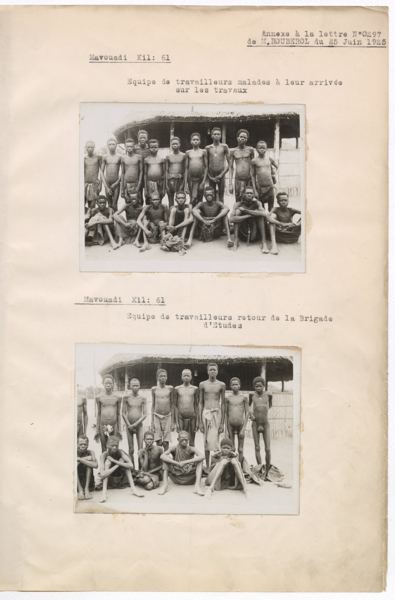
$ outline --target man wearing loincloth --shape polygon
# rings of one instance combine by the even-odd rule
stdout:
[[[177,204],[170,209],[169,224],[168,231],[174,235],[178,235],[185,241],[186,237],[185,247],[189,249],[192,245],[192,241],[196,225],[196,219],[194,218],[191,205],[186,203],[186,192],[177,192],[175,196],[176,203]]]
[[[159,148],[159,141],[152,139],[147,143],[151,154],[144,159],[144,189],[146,204],[150,204],[152,195],[158,195],[161,201],[165,194],[165,159],[157,156]]]
[[[86,397],[79,394],[77,394],[77,440],[81,435],[86,435],[88,424],[87,401]]]
[[[210,499],[214,490],[219,491],[228,489],[233,490],[242,490],[248,500],[247,484],[239,462],[231,439],[227,438],[223,438],[220,444],[221,450],[213,455],[213,463],[209,474],[205,482],[206,489],[205,498]]]
[[[122,439],[121,428],[122,428],[121,413],[121,408],[122,398],[113,393],[114,385],[114,380],[111,374],[107,374],[103,379],[104,394],[100,394],[96,398],[97,414],[96,433],[94,437],[95,441],[101,443],[102,453],[106,450],[108,437],[112,435]]]
[[[260,237],[262,241],[261,251],[266,255],[269,251],[266,243],[265,220],[266,212],[262,206],[261,201],[254,199],[254,191],[252,186],[247,186],[243,197],[241,201],[235,203],[230,218],[230,222],[234,224],[234,243],[233,250],[236,251],[239,245],[239,238],[245,239],[248,243]]]
[[[191,371],[185,368],[182,372],[182,378],[183,384],[175,387],[174,394],[175,419],[177,432],[184,431],[188,433],[191,445],[194,446],[195,442],[195,435],[198,428],[198,413],[199,391],[197,386],[191,385],[192,375]]]
[[[95,485],[93,473],[93,469],[98,467],[98,463],[94,451],[88,449],[89,443],[89,438],[85,435],[79,435],[77,442],[77,490],[78,500],[91,499],[92,497],[91,492],[95,490]]]
[[[218,451],[219,447],[219,435],[224,432],[225,409],[225,391],[226,387],[224,383],[217,380],[218,366],[214,363],[210,363],[207,367],[209,378],[199,384],[199,424],[201,432],[204,434],[204,445],[207,470],[210,468],[210,451]]]
[[[221,202],[214,199],[215,197],[213,188],[207,186],[204,191],[206,202],[200,202],[196,207],[192,209],[193,214],[197,221],[196,226],[196,236],[199,236],[201,241],[208,242],[221,236],[224,229],[226,230],[228,248],[233,248],[233,242],[230,235],[229,223],[227,217],[227,215],[230,209]]]
[[[161,457],[163,464],[163,484],[157,494],[162,495],[168,491],[168,478],[170,477],[173,483],[180,485],[195,485],[193,493],[202,496],[204,495],[201,489],[200,484],[202,476],[204,455],[198,451],[195,447],[189,445],[189,434],[185,431],[180,431],[178,435],[178,445],[170,448],[163,453]]]
[[[143,233],[144,242],[142,247],[140,248],[140,252],[151,249],[150,243],[154,244],[159,242],[163,242],[164,237],[168,231],[169,211],[167,205],[161,204],[160,199],[158,195],[152,195],[151,200],[151,204],[145,205],[138,218],[137,222]]]
[[[115,233],[117,237],[117,241],[120,246],[130,243],[139,248],[141,247],[139,240],[141,234],[141,230],[138,225],[138,218],[143,209],[142,205],[140,203],[138,192],[134,192],[126,196],[124,206],[113,215]]]
[[[114,138],[110,138],[107,142],[107,147],[109,151],[102,159],[101,171],[102,173],[102,180],[104,184],[108,205],[116,212],[118,208],[118,201],[120,192],[121,172],[121,155],[116,154],[117,142]]]
[[[154,445],[154,436],[153,432],[148,430],[144,434],[144,441],[145,447],[138,452],[140,471],[136,473],[134,480],[137,485],[141,485],[144,489],[149,490],[159,488],[159,483],[163,478],[163,467],[161,457],[164,451],[162,447],[158,445]]]
[[[263,377],[256,377],[253,382],[254,393],[250,395],[250,407],[249,414],[252,421],[251,425],[255,447],[255,454],[258,466],[262,464],[260,448],[260,434],[262,434],[265,450],[266,468],[265,475],[266,477],[270,469],[271,461],[270,438],[270,424],[268,415],[269,410],[272,406],[272,394],[264,391],[265,383]]]
[[[301,210],[290,208],[288,206],[289,200],[287,192],[279,192],[276,197],[279,206],[272,209],[272,210],[267,216],[268,223],[269,221],[272,246],[270,252],[273,254],[278,254],[278,250],[276,242],[281,243],[289,244],[298,242],[301,232],[301,224],[300,220],[296,223],[293,222],[293,216],[296,214],[301,214]]]
[[[113,212],[112,208],[107,208],[106,203],[106,199],[104,196],[100,196],[97,203],[97,208],[89,208],[85,216],[85,246],[102,245],[109,241],[113,250],[119,249],[119,247],[114,238],[115,232],[114,227]]]
[[[145,397],[139,394],[140,386],[140,381],[136,378],[132,378],[130,384],[131,394],[129,390],[125,390],[125,396],[123,397],[122,408],[122,416],[126,426],[126,430],[129,450],[129,455],[133,465],[135,465],[134,456],[134,437],[136,437],[138,451],[143,447],[143,423],[147,416],[146,403]]]
[[[171,432],[175,429],[174,419],[173,386],[166,385],[167,377],[167,372],[163,369],[159,369],[156,375],[158,384],[151,388],[152,397],[151,416],[151,429],[154,433],[155,442],[160,445],[166,450],[169,448],[169,444],[172,440]]]
[[[206,146],[208,162],[208,177],[210,184],[213,188],[215,193],[218,188],[218,199],[222,202],[224,202],[225,183],[225,176],[229,169],[229,148],[226,143],[221,143],[221,131],[220,127],[214,127],[211,131],[211,135],[213,142],[211,145]]]
[[[115,436],[110,436],[107,440],[106,449],[100,457],[100,471],[98,477],[98,483],[95,488],[97,490],[102,490],[102,496],[100,502],[104,503],[107,499],[107,489],[122,489],[130,486],[131,490],[130,493],[138,497],[143,497],[144,495],[137,491],[135,487],[132,475],[133,470],[133,465],[128,456],[123,450],[119,449],[119,439]]]
[[[234,191],[233,182],[234,165],[235,167],[235,192],[236,202],[240,202],[247,186],[251,186],[251,162],[254,157],[254,149],[246,145],[249,137],[249,132],[244,129],[240,129],[237,134],[237,138],[238,146],[230,151],[229,172],[229,191],[232,195]]]
[[[134,144],[132,139],[127,139],[125,142],[126,155],[121,157],[121,197],[125,198],[125,199],[133,193],[138,193],[142,203],[141,185],[143,176],[143,158],[135,152]]]
[[[267,202],[268,206],[268,211],[271,211],[274,205],[274,190],[275,176],[278,166],[277,162],[271,158],[267,156],[267,144],[263,141],[259,141],[256,147],[259,156],[251,161],[251,178],[255,197],[259,199],[263,207]]]
[[[230,381],[230,386],[232,390],[232,394],[225,398],[226,408],[226,425],[229,436],[234,446],[236,436],[238,441],[238,453],[240,465],[242,465],[244,456],[243,453],[246,427],[249,419],[249,399],[247,395],[239,394],[241,385],[239,378],[233,377]]]
[[[171,141],[171,147],[172,153],[166,157],[166,167],[165,171],[166,175],[166,190],[168,197],[169,209],[174,205],[174,200],[175,194],[179,191],[185,191],[187,183],[186,155],[180,151],[180,139],[177,137],[173,137]]]
[[[148,133],[144,130],[140,130],[137,135],[138,143],[134,147],[134,153],[142,158],[142,166],[144,165],[144,161],[149,157],[151,153],[148,144]],[[144,175],[144,170],[140,186],[138,190],[143,203],[143,191],[145,186]],[[145,201],[147,204],[147,199],[145,196]]]
[[[208,169],[207,160],[207,154],[206,150],[200,148],[201,138],[200,133],[193,133],[190,138],[192,149],[187,151],[186,152],[186,159],[187,179],[190,197],[190,203],[193,207],[203,200],[203,191]]]
[[[100,174],[101,170],[102,156],[94,154],[95,144],[93,141],[87,141],[86,146],[87,155],[84,159],[84,208],[94,208],[102,185]]]

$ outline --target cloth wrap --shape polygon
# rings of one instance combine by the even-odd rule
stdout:
[[[184,179],[182,175],[177,175],[179,176],[174,176],[168,177],[167,182],[167,186],[170,192],[175,194],[176,192],[181,191],[182,187],[183,187]]]
[[[128,198],[132,194],[138,194],[139,200],[141,200],[141,191],[139,187],[137,182],[131,183],[127,183],[126,181],[125,188],[125,194]]]
[[[201,178],[190,178],[189,181],[190,199],[192,206],[196,206],[197,203],[200,202],[203,196],[203,190],[200,190],[199,187],[201,184],[203,179]]]
[[[214,409],[203,409],[204,442],[205,451],[218,451],[219,447],[219,429],[221,416],[220,415],[220,411],[219,407]]]
[[[282,226],[276,224],[276,243],[292,244],[298,242],[299,238],[301,234],[301,224],[294,224],[291,229],[286,229]]]
[[[126,245],[128,243],[133,243],[136,239],[139,229],[139,225],[138,227],[137,221],[127,219],[127,223],[131,225],[131,229],[126,229],[124,225],[122,225],[115,221],[114,226],[117,239],[118,242],[121,237]]]
[[[146,227],[152,234],[152,236],[148,236],[148,242],[154,244],[159,242],[160,240],[161,235],[160,235],[162,231],[166,229],[167,224],[163,221],[160,221],[157,225],[152,222],[153,221],[148,221],[147,225],[146,223]]]
[[[85,189],[84,187],[85,195],[85,207],[88,202],[88,208],[90,207],[91,203],[95,203],[98,197],[99,192],[101,185],[100,183],[96,182],[92,183],[85,183]]]
[[[158,196],[162,200],[165,194],[165,184],[163,179],[157,181],[146,181],[146,202],[147,204],[151,203],[152,196]]]
[[[222,219],[212,224],[208,224],[200,222],[198,222],[198,226],[197,228],[200,233],[199,239],[204,243],[212,241],[212,240],[221,236],[223,229],[223,224]]]
[[[228,489],[236,484],[236,490],[241,490],[243,488],[239,480],[236,476],[234,468],[230,461],[230,457],[221,475],[216,482],[214,486],[214,490],[219,491]],[[210,486],[214,478],[218,471],[221,467],[221,461],[224,457],[220,451],[212,456],[212,461],[211,465],[210,472],[205,482],[205,486]]]
[[[116,470],[108,477],[108,489],[123,489],[129,486],[129,484],[126,473],[126,469],[118,466]],[[98,481],[95,487],[96,491],[102,490],[103,486],[103,479],[100,473],[97,475]],[[112,455],[115,460],[120,460],[122,457],[121,452],[118,450]]]
[[[238,202],[242,202],[243,195],[244,195],[246,187],[252,185],[252,181],[251,179],[245,180],[241,180],[236,177],[235,180],[235,193],[236,201]]]
[[[175,483],[179,485],[190,485],[196,483],[196,463],[192,463],[182,467],[174,464],[167,464],[170,479]],[[189,446],[185,450],[179,445],[177,445],[174,454],[174,461],[179,462],[192,459],[194,455]]]
[[[171,431],[171,412],[167,415],[160,415],[155,412],[153,416],[154,424],[154,435],[155,441],[165,441],[172,442]]]
[[[167,233],[161,242],[161,250],[169,252],[177,252],[182,255],[186,254],[185,244],[183,239],[177,235],[173,236],[171,233]]]
[[[88,222],[89,227],[90,226],[94,225],[95,227],[88,230],[88,232],[86,235],[86,245],[104,245],[109,239],[108,233],[105,228],[100,222],[107,220],[109,217],[98,212],[92,216]],[[109,225],[110,228],[113,229],[113,225]]]

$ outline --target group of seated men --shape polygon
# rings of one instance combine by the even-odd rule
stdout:
[[[256,147],[258,156],[254,159],[254,149],[247,144],[250,132],[241,128],[237,134],[238,147],[231,149],[221,141],[221,129],[215,126],[211,131],[212,143],[204,149],[200,148],[200,133],[191,134],[191,149],[184,153],[180,151],[180,139],[174,136],[171,141],[171,153],[165,158],[158,156],[159,142],[148,138],[147,131],[139,130],[137,146],[132,139],[125,139],[125,155],[116,154],[117,142],[113,137],[107,141],[108,153],[103,157],[94,153],[95,143],[87,141],[84,165],[85,245],[100,245],[109,242],[114,250],[125,244],[134,244],[141,251],[149,250],[152,243],[159,243],[162,250],[185,254],[197,237],[205,243],[226,234],[228,248],[237,251],[240,239],[250,242],[260,238],[262,253],[278,254],[277,243],[296,243],[300,237],[301,225],[293,221],[294,214],[300,214],[299,210],[288,207],[288,194],[282,191],[277,194],[278,206],[274,207],[277,163],[267,155],[267,143],[261,140]],[[232,212],[224,203],[225,175],[229,170],[229,192],[236,195]],[[271,247],[269,251],[266,241],[267,230],[270,232]],[[124,199],[123,206],[118,207],[119,195]],[[168,206],[161,202],[167,193]],[[99,195],[103,185],[106,195]],[[231,227],[235,233],[232,240]],[[187,203],[187,193],[191,199]]]
[[[248,395],[240,393],[240,381],[236,376],[230,380],[231,394],[225,396],[226,385],[217,379],[218,367],[214,362],[207,366],[208,378],[197,386],[192,385],[192,372],[185,368],[181,375],[182,384],[174,387],[167,384],[167,371],[159,368],[156,377],[158,383],[151,388],[152,399],[150,428],[144,432],[143,423],[147,417],[146,399],[140,392],[140,382],[135,377],[131,379],[129,388],[121,394],[114,392],[114,380],[110,374],[103,376],[104,392],[96,398],[97,416],[95,440],[101,443],[100,470],[95,484],[93,472],[99,465],[94,452],[88,448],[89,440],[86,434],[88,425],[87,402],[85,397],[78,398],[77,425],[77,491],[79,500],[91,499],[93,490],[102,490],[101,502],[106,502],[108,489],[131,487],[130,493],[136,496],[143,496],[136,486],[149,490],[159,488],[158,494],[162,495],[169,491],[168,480],[179,485],[194,485],[194,493],[210,499],[214,490],[234,489],[243,491],[248,498],[245,472],[250,472],[244,456],[244,441],[247,423],[251,419],[257,464],[264,478],[268,476],[271,466],[269,410],[272,404],[272,395],[265,390],[265,383],[263,377],[256,377],[253,382],[254,391]],[[129,455],[118,447],[122,437],[122,417],[126,428]],[[197,431],[202,431],[204,440],[204,454],[195,447],[195,436]],[[261,463],[260,434],[263,438],[265,451],[265,465]],[[178,431],[178,445],[171,445],[173,430]],[[205,494],[201,487],[204,459],[205,463]],[[135,461],[135,437],[137,442],[137,461]],[[226,430],[226,437],[219,438]],[[234,447],[237,439],[237,453]]]

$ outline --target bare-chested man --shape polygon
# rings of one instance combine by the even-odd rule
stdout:
[[[144,165],[145,159],[149,157],[151,153],[148,144],[148,133],[144,130],[140,130],[137,135],[138,143],[134,147],[134,153],[142,158],[142,165]],[[144,170],[139,190],[142,203],[143,201],[143,193],[145,185],[144,176]],[[147,201],[146,197],[144,201]]]
[[[177,432],[186,431],[189,435],[189,439],[192,446],[195,444],[195,435],[198,430],[199,420],[198,410],[199,396],[199,391],[197,386],[191,385],[192,375],[191,371],[185,368],[182,372],[182,378],[183,384],[175,387],[174,394],[175,417]]]
[[[152,431],[149,430],[144,433],[144,441],[145,447],[138,452],[139,464],[140,470],[135,477],[135,481],[137,485],[141,485],[144,489],[149,490],[159,487],[159,483],[163,477],[163,467],[161,459],[161,455],[163,454],[163,447],[154,444],[154,435]]]
[[[177,485],[195,485],[193,493],[198,495],[203,496],[204,494],[200,486],[202,476],[204,455],[194,447],[189,445],[189,434],[185,431],[180,431],[178,435],[178,444],[168,449],[162,454],[161,459],[163,462],[163,485],[158,492],[159,496],[165,494],[168,490],[168,477]]]
[[[174,407],[173,398],[174,388],[170,385],[166,385],[167,377],[167,372],[163,369],[159,369],[156,375],[158,384],[151,388],[152,397],[151,416],[151,428],[154,433],[155,442],[163,447],[165,451],[169,448],[169,444],[172,440],[171,432],[175,430],[174,417]]]
[[[236,202],[241,202],[246,186],[251,186],[251,162],[254,157],[254,148],[246,146],[249,136],[249,132],[244,129],[240,129],[237,134],[238,146],[230,151],[230,157],[229,168],[230,172],[229,179],[229,191],[232,195],[235,189]],[[235,177],[234,181],[235,185],[233,189],[233,182],[234,166],[235,168]]]
[[[201,432],[204,434],[204,446],[207,470],[210,470],[210,451],[219,451],[219,435],[224,432],[225,409],[225,391],[226,387],[224,383],[217,380],[218,366],[214,363],[210,363],[207,367],[209,377],[208,380],[201,382],[199,386],[199,424]]]
[[[256,147],[259,156],[251,161],[251,178],[255,197],[259,199],[263,207],[267,202],[268,206],[268,210],[271,211],[274,204],[274,192],[275,174],[277,171],[278,165],[275,160],[267,156],[267,144],[263,141],[259,141]]]
[[[203,192],[208,169],[207,160],[207,151],[200,148],[201,138],[200,133],[193,133],[190,138],[192,149],[187,151],[186,152],[186,159],[187,179],[190,197],[190,202],[193,207],[203,200]]]
[[[230,381],[230,386],[233,393],[226,398],[226,422],[228,434],[234,445],[235,445],[235,437],[237,437],[238,443],[239,462],[242,466],[244,457],[243,453],[246,427],[248,422],[249,414],[249,399],[247,395],[239,394],[241,385],[240,381],[237,377],[233,377]]]
[[[247,484],[240,464],[237,458],[237,455],[234,450],[234,446],[231,439],[227,438],[222,438],[220,445],[221,448],[219,452],[214,453],[210,472],[205,482],[207,489],[204,498],[211,499],[214,490],[220,491],[228,489],[235,490],[242,490],[248,500],[249,496],[247,489]]]
[[[102,159],[101,171],[102,173],[102,180],[104,184],[108,205],[116,212],[118,208],[118,201],[120,192],[121,172],[120,174],[121,160],[121,155],[116,154],[117,142],[114,138],[110,138],[107,142],[107,147],[109,151]]]
[[[140,203],[139,193],[134,192],[125,197],[125,203],[113,216],[115,233],[118,238],[118,242],[119,246],[130,243],[139,248],[141,247],[139,240],[142,234],[140,227],[138,225],[138,218],[144,207]]]
[[[184,242],[187,237],[187,242],[185,242],[185,247],[189,249],[192,245],[192,242],[196,225],[196,219],[194,218],[191,205],[186,203],[186,192],[177,192],[175,196],[176,203],[177,204],[170,209],[169,226],[167,229],[172,235],[177,235],[181,237]]]
[[[267,221],[269,222],[272,246],[270,250],[271,254],[278,254],[278,250],[276,242],[289,244],[298,242],[301,232],[301,221],[295,222],[293,220],[294,215],[300,215],[301,211],[300,210],[288,207],[289,201],[287,192],[279,192],[276,197],[279,206],[274,207],[267,216]]]
[[[88,210],[85,216],[85,246],[102,245],[109,241],[113,250],[119,249],[119,246],[114,239],[115,233],[113,215],[113,209],[107,206],[107,201],[104,196],[100,196],[97,202],[97,207],[88,209]]]
[[[169,210],[167,206],[162,204],[158,195],[152,195],[151,200],[151,204],[146,205],[141,212],[137,222],[143,233],[144,242],[142,247],[140,248],[140,252],[151,249],[150,243],[156,244],[154,243],[162,242],[168,230],[169,214]]]
[[[168,196],[169,208],[171,208],[174,204],[174,200],[175,194],[179,191],[185,191],[187,182],[186,155],[180,151],[180,139],[177,137],[173,137],[171,141],[171,147],[172,153],[166,157],[166,191]]]
[[[93,473],[93,469],[98,467],[98,463],[93,450],[88,450],[89,440],[86,435],[80,435],[77,440],[77,490],[78,500],[91,499],[92,497],[91,493],[94,489],[95,485]]]
[[[225,176],[229,169],[229,148],[227,144],[221,142],[221,131],[220,127],[214,127],[211,131],[211,135],[213,143],[207,146],[206,149],[208,156],[208,176],[210,183],[216,193],[218,189],[218,199],[222,202],[224,201],[225,185]]]
[[[109,374],[104,376],[103,383],[105,393],[96,397],[97,411],[96,435],[94,437],[95,441],[101,442],[102,451],[105,452],[108,437],[112,435],[116,436],[122,440],[121,427],[122,429],[121,410],[122,398],[113,393],[114,385],[114,378]]]
[[[102,184],[100,175],[101,171],[102,156],[94,154],[95,144],[93,141],[87,141],[86,146],[87,155],[84,159],[84,204],[85,208],[92,208],[95,206]]]
[[[143,158],[134,151],[134,144],[132,139],[127,139],[125,142],[126,155],[121,157],[121,196],[125,198],[132,193],[138,193],[142,201],[141,188],[143,173]]]
[[[262,464],[260,448],[260,434],[262,433],[264,443],[266,464],[265,471],[265,477],[268,474],[271,463],[270,436],[270,425],[268,416],[269,410],[272,405],[272,393],[264,392],[265,382],[262,377],[256,377],[253,382],[254,393],[250,395],[250,417],[252,421],[252,430],[255,447],[255,454],[258,466]]]
[[[80,394],[77,394],[77,440],[81,435],[86,435],[88,423],[87,402],[86,397]]]
[[[130,493],[138,497],[143,497],[144,495],[136,490],[132,476],[133,466],[128,455],[123,450],[119,449],[119,439],[115,436],[110,436],[106,442],[106,450],[100,455],[100,464],[99,483],[96,489],[102,489],[102,496],[100,502],[106,502],[107,498],[107,489],[112,489],[116,488],[121,489],[129,485],[131,489]]]
[[[146,418],[147,414],[146,407],[146,400],[143,396],[139,395],[140,383],[138,379],[134,378],[130,382],[130,388],[132,393],[128,394],[123,397],[122,416],[126,426],[127,437],[129,450],[129,455],[133,465],[135,465],[134,456],[134,436],[136,436],[138,451],[143,447],[143,422]]]
[[[262,253],[267,254],[269,251],[266,242],[265,220],[266,212],[262,206],[261,202],[254,198],[254,191],[252,186],[247,186],[241,201],[235,203],[229,221],[234,224],[234,243],[233,250],[237,251],[240,237],[247,241],[247,246],[252,241],[260,237],[262,241]]]
[[[221,236],[224,229],[226,230],[228,248],[233,248],[233,242],[230,235],[229,223],[227,217],[230,209],[221,202],[214,199],[215,197],[213,188],[207,186],[204,191],[206,202],[200,202],[192,211],[194,216],[197,220],[196,231],[199,236],[201,241],[206,242],[210,241]]]
[[[146,204],[150,204],[152,195],[154,194],[159,195],[161,202],[165,194],[165,159],[157,156],[159,148],[159,142],[154,139],[148,141],[148,146],[151,154],[144,159],[144,191]]]

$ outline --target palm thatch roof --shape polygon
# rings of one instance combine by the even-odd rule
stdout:
[[[117,353],[100,368],[99,372],[102,377],[106,374],[110,373],[120,368],[130,367],[139,364],[165,363],[184,364],[198,364],[213,362],[220,364],[225,364],[256,363],[260,366],[265,359],[266,361],[267,378],[273,381],[280,381],[283,376],[285,381],[293,380],[293,364],[292,357],[257,357],[256,355],[239,357],[232,356],[214,355],[185,356],[185,354],[176,354],[171,356],[160,354]]]

